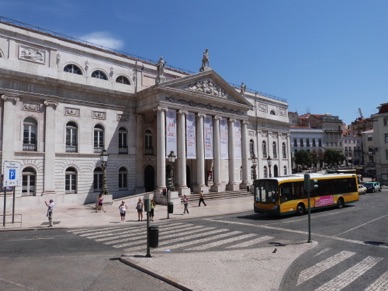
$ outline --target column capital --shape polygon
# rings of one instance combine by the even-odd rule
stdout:
[[[155,108],[154,107],[153,111],[166,111],[164,112],[168,111],[168,108],[167,107],[163,107],[159,106]]]
[[[242,123],[246,125],[250,124],[249,123],[249,121],[247,120],[243,120]]]
[[[188,113],[188,111],[186,110],[178,110],[178,113],[181,114],[187,115]]]
[[[199,117],[203,117],[202,118],[206,117],[206,114],[202,113],[197,113],[198,118]]]
[[[18,97],[15,97],[7,95],[3,95],[2,94],[1,99],[5,101],[9,101],[13,103],[13,105],[15,105],[19,99]]]
[[[44,103],[44,105],[48,107],[48,106],[52,106],[55,110],[58,105],[59,105],[58,102],[51,101],[49,100],[45,100]]]
[[[221,115],[218,115],[214,116],[214,119],[217,120],[221,120],[222,118],[222,116]]]

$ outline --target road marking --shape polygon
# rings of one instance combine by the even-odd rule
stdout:
[[[320,251],[320,252],[313,256],[315,257],[320,255],[330,250],[332,248],[326,248]]]
[[[365,291],[381,291],[388,290],[388,271],[387,271],[375,281],[367,288],[366,287]]]
[[[206,250],[215,247],[223,245],[236,241],[241,241],[241,240],[255,236],[257,235],[255,234],[244,234],[246,235],[241,235],[227,239],[223,240],[221,240],[208,244],[206,244],[192,248],[188,249],[188,251],[192,251],[197,250],[195,251],[202,250]]]
[[[241,225],[248,226],[265,229],[272,230],[274,230],[286,232],[299,234],[308,235],[308,232],[288,229],[279,227],[275,227],[267,225],[260,225],[248,223],[227,221],[214,219],[206,219],[207,221],[224,223],[227,224]],[[362,241],[347,239],[334,236],[325,235],[314,233],[312,234],[313,238],[314,236],[331,239],[340,241],[345,242],[363,245],[366,246],[370,246],[370,244],[368,244]],[[380,244],[373,247],[386,248],[388,249],[388,245],[387,245]]]
[[[273,239],[275,237],[267,236],[262,236],[264,237],[259,237],[255,239],[249,240],[245,242],[240,243],[227,247],[226,248],[226,249],[239,248],[243,248],[251,246],[255,244],[256,244],[269,240]]]
[[[384,258],[374,257],[369,256],[359,263],[348,269],[344,272],[340,274],[336,277],[318,288],[314,291],[337,291],[341,290],[350,284],[359,277],[374,266]]]
[[[297,286],[309,280],[322,272],[323,272],[329,269],[345,260],[349,258],[355,254],[354,252],[344,251],[341,252],[318,263],[313,266],[306,269],[301,272],[298,279]]]
[[[10,284],[15,285],[24,289],[31,290],[32,290],[36,291],[38,289],[34,289],[26,286],[19,283],[18,283],[11,281],[1,278],[0,277],[0,281],[2,281]]]
[[[355,230],[356,229],[371,223],[381,219],[382,218],[384,218],[388,216],[388,214],[386,215],[384,215],[370,221],[362,224],[356,227],[350,229],[341,233],[337,234],[337,236],[339,236],[351,231]]]
[[[160,247],[166,247],[166,246],[170,249],[175,249],[184,247],[190,245],[197,244],[198,242],[197,240],[193,240],[193,239],[197,239],[205,236],[209,236],[209,233],[203,232],[202,233],[194,235],[187,237],[187,236],[170,240],[164,241],[158,246],[160,251]],[[224,233],[230,230],[226,229],[217,229],[213,231],[212,230],[211,234]],[[125,249],[125,251],[130,251],[142,249],[142,247],[137,247],[133,248]],[[213,237],[209,237],[205,239],[208,240],[212,240],[215,238]],[[176,243],[178,244],[170,245],[170,244],[172,243]],[[186,241],[182,243],[177,243],[182,241]],[[191,239],[190,242],[186,240]]]

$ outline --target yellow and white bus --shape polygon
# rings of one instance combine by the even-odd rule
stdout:
[[[254,211],[257,213],[264,213],[277,215],[294,214],[303,215],[308,208],[307,190],[304,187],[304,175],[291,175],[293,176],[259,179],[254,182],[253,188],[254,200]],[[311,209],[336,206],[342,208],[345,203],[357,202],[359,198],[357,174],[310,174],[310,181],[315,182],[310,192],[310,205]]]

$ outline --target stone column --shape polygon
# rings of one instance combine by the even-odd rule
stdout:
[[[45,127],[45,140],[44,163],[44,186],[43,195],[54,194],[56,193],[55,188],[55,143],[56,121],[56,115],[55,111],[58,103],[50,101],[44,101],[44,105],[46,106]]]
[[[199,193],[202,189],[205,193],[209,190],[205,183],[205,170],[204,149],[204,120],[205,114],[198,114],[197,117],[197,122],[196,126],[197,134],[196,136],[197,140],[197,184],[194,188],[195,193]]]
[[[157,112],[157,171],[156,169],[157,175],[157,179],[156,183],[155,196],[156,202],[161,201],[165,203],[165,199],[163,199],[162,192],[166,187],[166,146],[165,142],[166,128],[166,114],[167,108],[158,107],[156,110]]]
[[[242,121],[242,182],[240,185],[240,189],[245,189],[251,184],[248,178],[249,172],[248,157],[249,149],[249,145],[247,133],[247,127],[248,121]]]
[[[178,120],[177,147],[178,145],[177,152],[177,173],[178,187],[179,195],[190,195],[190,190],[186,184],[186,128],[186,124],[185,119],[187,115],[188,111],[178,110]]]
[[[229,119],[228,132],[228,147],[229,163],[228,167],[229,171],[229,182],[226,188],[228,190],[232,191],[236,191],[240,188],[236,181],[235,174],[235,150],[234,152],[235,147],[234,128],[234,124],[235,120],[233,119]]]
[[[137,114],[136,117],[136,187],[135,192],[138,193],[143,193],[145,192],[144,181],[144,170],[143,166],[144,150],[144,115],[140,114]]]
[[[213,184],[211,187],[211,191],[218,192],[224,191],[225,187],[221,185],[221,155],[220,128],[220,123],[221,117],[219,116],[215,116],[213,120],[213,137],[214,141],[213,152],[214,158],[213,171],[214,173],[213,178],[214,176]]]
[[[5,95],[2,95],[2,100],[4,100],[3,122],[3,126],[2,131],[3,129],[2,144],[2,162],[7,161],[14,161],[14,156],[15,148],[14,150],[15,140],[15,127],[14,129],[16,112],[15,110],[15,106],[19,100],[19,98]]]

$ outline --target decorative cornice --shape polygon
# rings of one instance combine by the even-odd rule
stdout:
[[[44,103],[45,106],[52,106],[55,110],[58,105],[59,105],[58,102],[51,101],[47,100],[45,100]]]

